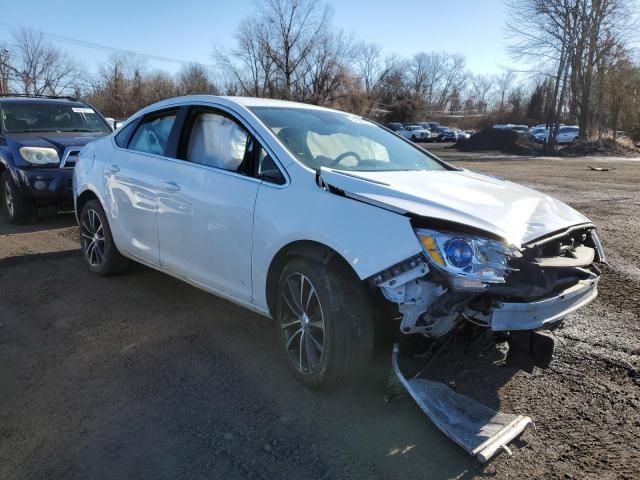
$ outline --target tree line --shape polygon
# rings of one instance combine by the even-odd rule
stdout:
[[[506,27],[510,53],[522,68],[493,75],[474,74],[467,67],[464,54],[445,52],[420,52],[410,57],[383,54],[382,45],[357,39],[333,26],[330,6],[316,0],[256,0],[256,12],[239,23],[231,48],[214,48],[210,64],[185,64],[177,74],[149,68],[143,56],[115,53],[93,74],[62,50],[47,42],[41,33],[28,30],[14,32],[11,46],[0,46],[0,93],[11,91],[30,94],[71,95],[88,100],[109,117],[125,118],[150,103],[176,95],[197,94],[243,95],[288,99],[338,108],[383,121],[411,121],[440,120],[463,127],[484,127],[493,123],[546,124],[570,123],[579,125],[583,135],[602,135],[607,130],[636,131],[640,126],[640,66],[628,44],[633,26],[630,13],[632,0],[506,0],[510,17]]]

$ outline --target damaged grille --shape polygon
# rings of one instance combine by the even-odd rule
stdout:
[[[593,233],[593,227],[588,226],[534,241],[524,246],[521,258],[510,258],[509,265],[513,270],[507,278],[506,284],[489,286],[489,292],[494,295],[503,296],[512,301],[531,301],[545,297],[565,289],[589,277],[601,273],[593,263],[600,260],[596,246],[597,242]]]

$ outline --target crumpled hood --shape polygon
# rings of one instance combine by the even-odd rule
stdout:
[[[590,223],[589,219],[569,206],[549,196],[515,183],[490,176],[465,170],[461,171],[405,171],[383,172],[342,172],[322,167],[321,178],[325,183],[342,190],[348,195],[383,206],[429,218],[434,218],[466,225],[498,235],[518,247],[547,234],[580,224]]]

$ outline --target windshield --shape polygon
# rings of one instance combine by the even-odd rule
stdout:
[[[99,132],[110,133],[110,128],[92,108],[82,104],[74,104],[47,102],[20,102],[3,103],[2,108],[2,119],[5,131],[9,133],[40,132]]]
[[[339,112],[299,108],[273,107],[255,107],[250,108],[299,161],[314,170],[324,166],[339,170],[360,171],[436,170],[447,170],[444,166],[422,149],[416,147],[392,133],[360,117]]]

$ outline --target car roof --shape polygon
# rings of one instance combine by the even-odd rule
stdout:
[[[156,103],[150,106],[145,109],[153,110],[167,106],[191,102],[198,102],[209,103],[214,102],[227,103],[231,103],[248,108],[255,107],[303,108],[305,109],[328,110],[332,110],[327,108],[315,105],[297,102],[264,98],[236,96],[193,95],[174,97]]]
[[[85,105],[85,103],[80,100],[76,99],[60,97],[60,98],[35,97],[7,96],[0,96],[0,103],[49,103],[53,104],[57,103],[78,104]]]
[[[300,109],[308,109],[339,113],[348,115],[348,112],[331,109],[315,105],[288,101],[263,98],[235,96],[193,95],[187,95],[168,98],[147,106],[129,117],[126,122],[127,124],[144,115],[167,108],[174,108],[192,104],[206,104],[219,105],[231,108],[237,108],[249,110],[253,107],[266,107]]]

